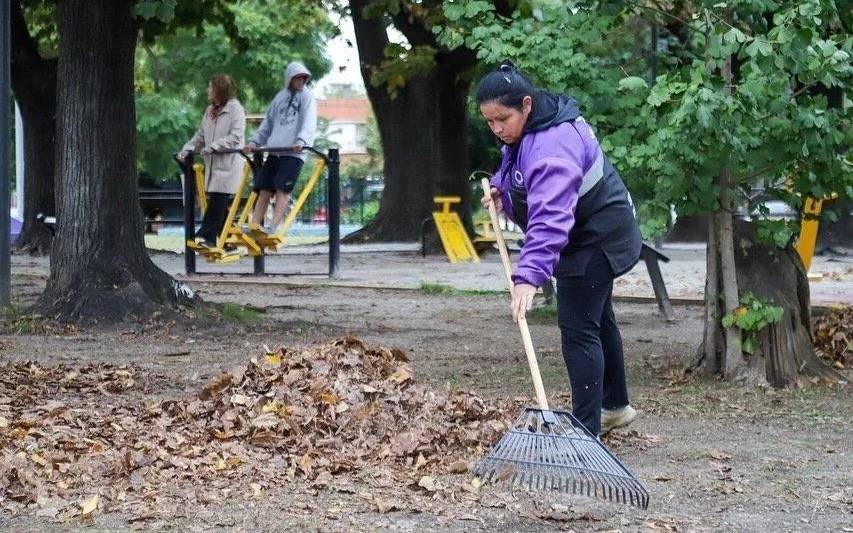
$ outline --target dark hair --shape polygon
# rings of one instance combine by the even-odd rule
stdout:
[[[214,98],[218,104],[222,105],[226,103],[236,95],[236,85],[232,77],[226,74],[219,73],[213,75],[210,79],[210,84],[213,90]]]
[[[476,100],[478,105],[488,102],[496,101],[505,106],[521,110],[523,98],[527,96],[533,96],[536,89],[533,84],[511,61],[506,60],[501,63],[499,68],[486,74],[479,82],[476,93]]]

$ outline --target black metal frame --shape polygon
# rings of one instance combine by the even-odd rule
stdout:
[[[340,165],[339,149],[333,148],[326,154],[310,146],[305,146],[302,150],[310,152],[323,159],[328,169],[327,180],[327,222],[329,229],[329,267],[327,273],[279,272],[267,272],[265,265],[265,253],[255,256],[252,273],[240,273],[236,275],[277,275],[281,276],[304,275],[326,275],[333,280],[339,276],[340,243]],[[195,176],[193,170],[194,152],[182,161],[176,152],[173,157],[184,175],[184,242],[195,240]],[[252,170],[253,176],[260,170],[263,154],[298,153],[291,147],[267,147],[252,150],[254,157],[250,157],[240,149],[217,150],[216,154],[238,153],[248,161]],[[225,272],[197,272],[196,267],[196,254],[194,250],[185,245],[185,275],[235,275],[235,273]]]

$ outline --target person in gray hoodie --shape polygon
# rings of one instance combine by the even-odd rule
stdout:
[[[317,103],[312,91],[307,85],[311,77],[310,71],[300,62],[290,62],[285,71],[284,87],[273,99],[260,126],[243,149],[247,154],[259,147],[291,148],[293,153],[279,154],[269,154],[260,172],[255,178],[254,188],[259,193],[250,228],[258,228],[267,233],[274,233],[284,217],[291,195],[306,157],[303,147],[313,143],[317,125]],[[273,195],[275,196],[273,217],[270,226],[263,227],[264,218]]]

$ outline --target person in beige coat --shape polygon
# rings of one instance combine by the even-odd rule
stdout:
[[[224,225],[230,197],[237,193],[242,178],[243,160],[239,153],[217,154],[217,150],[241,148],[244,143],[245,121],[245,110],[235,97],[236,89],[233,79],[225,74],[215,74],[210,80],[207,89],[207,96],[210,104],[205,111],[198,129],[193,136],[183,147],[179,157],[183,160],[193,152],[202,154],[205,166],[205,185],[209,203],[197,235],[204,246],[213,247]]]

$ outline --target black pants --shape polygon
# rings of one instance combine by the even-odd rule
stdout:
[[[558,322],[561,332],[562,350],[569,376],[572,392],[573,414],[594,436],[600,433],[602,407],[609,409],[624,407],[629,403],[624,369],[622,339],[614,317],[611,301],[613,282],[613,273],[603,253],[600,252],[591,258],[584,276],[557,277]]]
[[[207,208],[202,219],[202,223],[197,235],[201,237],[207,241],[216,242],[222,230],[228,210],[230,195],[226,193],[210,192],[208,196]]]

